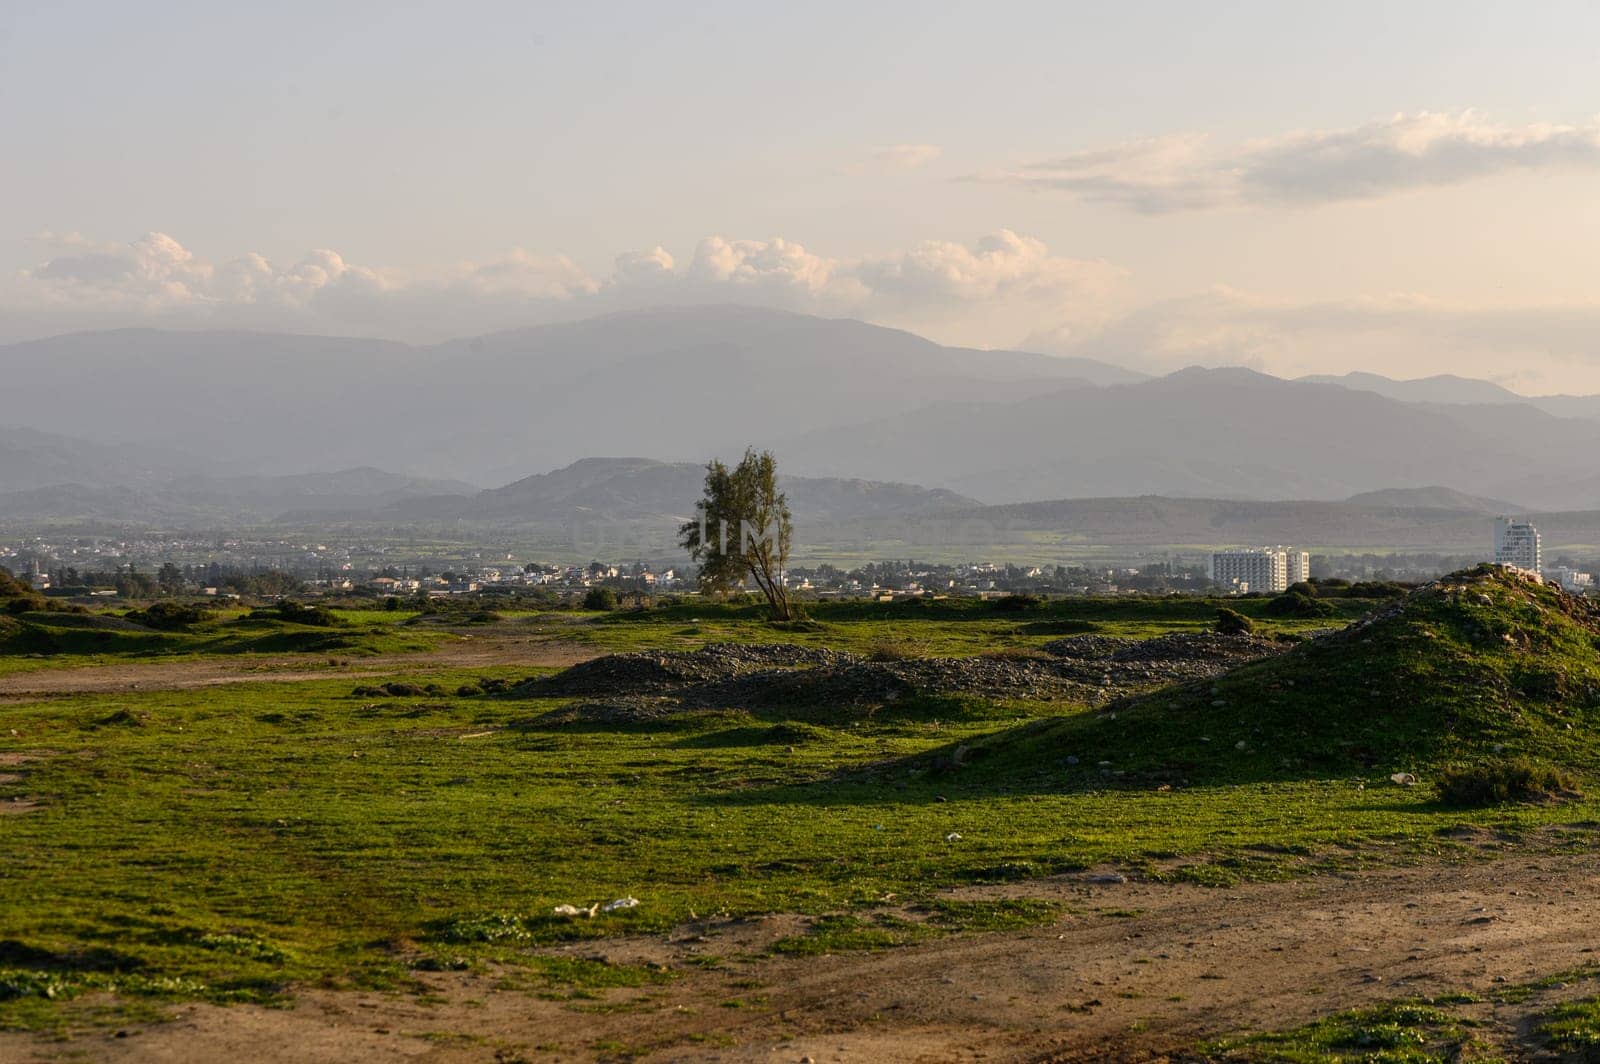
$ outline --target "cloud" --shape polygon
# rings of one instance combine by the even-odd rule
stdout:
[[[1517,171],[1546,173],[1600,170],[1600,121],[1582,125],[1499,125],[1470,110],[1454,114],[1422,112],[1340,130],[1301,132],[1230,146],[1214,146],[1208,138],[1192,135],[1160,137],[1078,152],[993,173],[974,174],[974,179],[1070,193],[1088,201],[1108,203],[1147,213],[1247,206],[1310,206],[1374,198],[1411,189],[1450,185]]]
[[[997,319],[1012,323],[1004,332],[1021,332],[1087,313],[1120,284],[1124,272],[1110,264],[1060,256],[1036,239],[1004,229],[969,243],[933,239],[907,249],[848,261],[826,256],[784,237],[755,239],[708,236],[681,262],[661,246],[617,256],[611,274],[598,278],[565,256],[512,251],[490,260],[419,271],[355,264],[335,250],[317,250],[284,267],[253,251],[214,266],[166,234],[152,233],[124,245],[97,244],[76,236],[46,238],[56,254],[21,275],[15,306],[32,313],[45,309],[78,327],[134,322],[329,331],[410,339],[438,339],[650,305],[736,302],[838,316],[854,316],[926,331],[963,343],[991,343]],[[989,316],[972,316],[973,305],[982,305]]]
[[[1103,261],[1070,259],[1052,254],[1044,242],[1003,229],[970,245],[946,241],[927,241],[904,253],[860,262],[852,271],[865,289],[881,299],[920,303],[935,303],[948,300],[985,301],[1009,297],[1052,299],[1073,294],[1105,295],[1126,272]]]
[[[931,162],[941,154],[941,150],[938,146],[926,144],[899,144],[878,149],[873,154],[873,159],[884,168],[906,170],[919,168]]]
[[[701,240],[688,269],[687,277],[696,282],[789,292],[820,293],[825,290],[836,265],[833,261],[810,253],[802,246],[779,237],[768,240],[727,240],[719,235]]]
[[[1391,376],[1412,377],[1447,373],[1487,379],[1528,394],[1600,390],[1600,352],[1593,340],[1600,332],[1600,304],[1489,306],[1448,302],[1407,294],[1338,301],[1293,301],[1272,299],[1227,288],[1149,304],[1094,329],[1076,325],[1034,333],[1020,345],[1030,349],[1100,358],[1163,373],[1189,365],[1242,365],[1284,377],[1363,370]]]

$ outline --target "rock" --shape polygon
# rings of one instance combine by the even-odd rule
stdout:
[[[1112,872],[1091,875],[1085,878],[1087,882],[1097,884],[1122,884],[1127,882],[1126,877],[1120,873]]]
[[[1404,772],[1398,772],[1393,774],[1389,777],[1392,782],[1397,785],[1407,787],[1417,786],[1418,780],[1413,774]]]

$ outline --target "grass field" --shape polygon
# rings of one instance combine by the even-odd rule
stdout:
[[[960,655],[1034,646],[1073,630],[1135,635],[1204,628],[1216,604],[1178,600],[1063,603],[1019,617],[976,605],[844,606],[817,611],[814,625],[785,631],[747,611],[704,606],[633,614],[516,616],[471,629],[428,629],[404,615],[365,614],[302,638],[348,640],[336,653],[433,651],[426,664],[399,662],[383,679],[436,685],[442,696],[354,697],[355,678],[78,694],[0,704],[0,799],[32,809],[0,820],[0,1024],[44,1027],[83,1020],[80,992],[115,987],[120,1015],[170,999],[266,1000],[303,985],[404,987],[413,969],[495,961],[575,983],[645,978],[638,971],[557,970],[536,947],[568,938],[662,929],[708,913],[868,913],[885,895],[930,899],[951,885],[1019,880],[1108,863],[1146,876],[1219,884],[1460,851],[1448,835],[1465,822],[1511,836],[1600,815],[1596,803],[1499,807],[1467,813],[1438,806],[1427,789],[1389,786],[1387,771],[1271,780],[1251,771],[1173,790],[1123,782],[1094,766],[1119,757],[1107,748],[1075,767],[1057,759],[1016,772],[948,774],[923,755],[1032,721],[1086,714],[1078,705],[946,697],[800,720],[737,713],[693,714],[653,727],[535,727],[528,722],[561,701],[453,695],[484,676],[520,680],[530,668],[459,669],[449,651],[499,634],[611,649],[783,640],[868,652],[890,640],[924,654]],[[81,654],[78,643],[26,664],[56,669],[105,660],[149,662],[296,650],[297,626],[235,618]],[[552,916],[555,905],[588,906],[627,896],[639,906],[575,921]],[[1372,604],[1342,603],[1347,618]]]

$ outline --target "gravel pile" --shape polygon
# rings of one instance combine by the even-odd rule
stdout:
[[[790,705],[877,705],[919,695],[973,694],[1020,699],[1044,699],[1086,695],[1081,681],[1056,670],[1051,662],[971,657],[910,659],[891,662],[853,662],[842,665],[801,670],[761,672],[716,683],[697,686],[683,693],[685,702],[696,706],[767,708]]]
[[[1041,650],[1058,657],[1077,660],[1105,660],[1137,641],[1125,638],[1097,635],[1079,635],[1053,641],[1043,645]]]
[[[1054,657],[998,657],[920,658],[874,663],[849,654],[784,645],[715,644],[693,652],[633,653],[601,658],[519,686],[516,692],[531,697],[580,696],[594,701],[558,709],[528,722],[531,727],[576,723],[625,724],[658,721],[684,712],[880,706],[919,696],[966,694],[1003,699],[1066,700],[1094,705],[1150,688],[1211,678],[1238,664],[1284,651],[1285,645],[1263,639],[1187,632],[1143,641],[1088,635],[1059,640],[1046,646]]]
[[[1134,642],[1112,654],[1111,659],[1116,662],[1151,662],[1220,661],[1229,666],[1245,661],[1269,656],[1283,652],[1287,645],[1251,636],[1237,636],[1202,632],[1198,633],[1176,633]]]
[[[670,691],[767,669],[828,666],[855,660],[852,656],[829,650],[808,648],[784,644],[721,644],[711,644],[694,651],[643,652],[609,655],[576,665],[556,675],[525,681],[517,691],[530,697],[633,695]]]

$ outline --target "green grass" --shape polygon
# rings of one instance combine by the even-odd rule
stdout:
[[[1592,998],[1561,1004],[1548,1011],[1536,1031],[1554,1050],[1586,1060],[1600,1054],[1600,998]]]
[[[1215,680],[1158,691],[1099,713],[1034,723],[975,746],[968,757],[983,773],[1010,778],[1021,787],[1073,777],[1061,770],[1068,755],[1088,766],[1110,761],[1112,779],[1131,786],[1274,782],[1414,772],[1428,783],[1428,771],[1504,756],[1557,767],[1538,779],[1592,778],[1600,766],[1600,606],[1485,569],[1462,577],[1453,588],[1420,592],[1400,612],[1237,669]]]
[[[406,625],[407,615],[369,611],[341,611],[338,615],[345,623],[333,628],[251,617],[230,611],[184,630],[159,632],[124,621],[118,612],[83,615],[63,613],[27,613],[0,623],[0,674],[147,660],[195,659],[213,656],[305,654],[351,657],[414,653],[438,647],[447,636],[444,632]]]
[[[1064,704],[920,700],[860,720],[842,712],[825,727],[702,714],[647,728],[526,727],[526,721],[562,703],[485,697],[354,698],[350,679],[74,697],[0,706],[0,753],[38,753],[0,793],[39,800],[38,811],[0,819],[0,966],[21,990],[0,1001],[0,1025],[43,1027],[105,1006],[85,991],[115,985],[128,1011],[177,997],[271,1001],[301,985],[410,988],[416,969],[469,967],[508,972],[512,983],[586,991],[661,974],[561,967],[547,947],[574,939],[664,930],[696,916],[790,911],[824,917],[785,952],[892,946],[939,934],[1008,930],[1053,919],[1043,902],[952,902],[938,892],[968,884],[1010,882],[1108,863],[1151,875],[1218,883],[1292,875],[1358,861],[1464,853],[1447,835],[1463,823],[1514,836],[1597,817],[1596,802],[1454,810],[1435,803],[1427,789],[1392,785],[1249,757],[1234,771],[1231,734],[1211,720],[1227,770],[1161,791],[1144,771],[1194,751],[1193,737],[1105,729],[1103,716]],[[856,606],[822,618],[823,632],[779,632],[734,611],[577,621],[555,617],[505,622],[636,645],[774,636],[858,648],[891,635],[949,652],[1035,644],[1056,636],[1029,625],[1087,621],[1110,631],[1156,631],[1204,624],[1201,605],[1115,602],[1003,616],[978,608],[877,613]],[[1056,736],[1047,755],[979,771],[938,772],[924,755],[1021,727]],[[435,668],[381,679],[430,682],[449,692],[485,673]],[[554,915],[555,905],[587,906],[631,894],[639,907],[575,920]],[[349,626],[381,642],[412,638],[376,617]],[[226,619],[182,639],[234,639],[241,622]],[[880,900],[892,892],[907,910],[884,914]],[[487,674],[516,679],[530,670],[505,667]]]
[[[1472,1043],[1475,1024],[1449,1010],[1449,1005],[1461,1002],[1453,998],[1447,1002],[1409,1001],[1341,1012],[1288,1031],[1259,1034],[1212,1044],[1203,1051],[1213,1060],[1283,1064],[1431,1064],[1457,1060]]]

